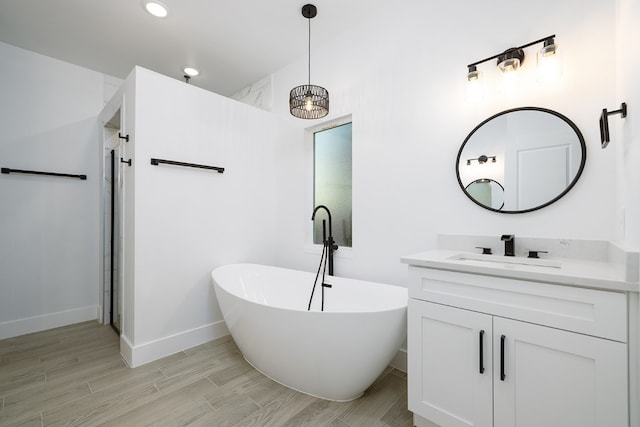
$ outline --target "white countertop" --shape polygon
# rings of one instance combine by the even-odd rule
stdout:
[[[628,266],[613,262],[592,259],[568,258],[558,259],[561,267],[554,267],[507,263],[501,262],[503,255],[484,255],[480,256],[472,252],[467,252],[454,249],[438,249],[402,257],[401,261],[407,264],[422,267],[468,273],[511,278],[588,288],[600,289],[614,291],[640,292],[640,281],[626,281]],[[485,261],[469,259],[459,259],[461,254],[469,253],[474,258],[485,259]]]

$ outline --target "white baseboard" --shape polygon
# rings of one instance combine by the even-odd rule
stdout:
[[[99,304],[97,308],[97,319],[100,324],[105,324],[110,323],[104,318],[103,309],[103,305],[101,304]]]
[[[129,367],[132,368],[133,353],[133,346],[130,340],[121,332],[120,339],[120,353],[123,358]]]
[[[229,334],[228,328],[223,320],[217,322],[177,334],[142,344],[138,345],[133,345],[128,337],[123,334],[121,335],[120,348],[121,354],[129,366],[134,368],[181,351],[207,342],[225,336]]]
[[[407,350],[403,348],[401,348],[396,354],[390,363],[390,367],[391,366],[401,371],[406,372],[407,372]]]
[[[8,338],[68,325],[98,319],[97,305],[94,305],[85,307],[53,313],[45,314],[37,316],[9,321],[0,323],[0,339]]]

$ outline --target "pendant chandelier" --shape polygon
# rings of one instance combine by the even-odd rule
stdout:
[[[306,119],[316,119],[321,118],[327,115],[329,111],[329,95],[327,90],[321,86],[311,85],[310,80],[310,50],[311,37],[310,35],[311,29],[310,25],[311,19],[317,15],[317,8],[311,4],[307,4],[301,8],[303,17],[308,19],[309,26],[308,37],[308,48],[309,52],[308,61],[308,84],[295,87],[290,91],[290,99],[289,101],[291,114],[296,117]]]

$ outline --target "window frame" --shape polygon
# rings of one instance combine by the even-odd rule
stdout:
[[[315,196],[315,165],[314,134],[317,132],[330,129],[350,123],[352,124],[352,175],[353,171],[354,136],[355,132],[353,120],[351,114],[349,114],[306,128],[304,139],[307,176],[307,181],[305,187],[306,196],[305,199],[305,212],[309,210],[309,218],[314,206]],[[309,221],[305,233],[304,253],[321,254],[323,245],[313,243],[314,226],[312,221]],[[345,258],[351,258],[355,240],[354,225],[352,222],[352,247],[340,247],[338,251],[334,252],[334,257]],[[352,194],[352,212],[354,210]]]

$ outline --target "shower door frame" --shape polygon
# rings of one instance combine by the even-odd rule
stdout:
[[[101,135],[101,165],[102,173],[101,198],[101,240],[100,248],[101,272],[100,289],[102,306],[99,314],[99,318],[102,324],[109,324],[118,335],[122,335],[123,323],[124,264],[123,208],[124,200],[123,174],[124,170],[119,164],[121,156],[125,156],[126,147],[120,137],[124,127],[124,102],[121,103],[108,121],[104,120]],[[106,182],[109,171],[111,174],[110,183]],[[121,314],[118,323],[115,317],[116,313]],[[105,197],[107,190],[111,190],[110,197]],[[110,275],[109,280],[105,280],[108,271]],[[109,233],[106,232],[106,227],[110,227]],[[107,250],[111,256],[106,257]],[[115,208],[119,206],[119,211]]]
[[[114,255],[116,255],[114,251],[115,247],[115,236],[116,232],[115,227],[115,202],[116,204],[115,192],[117,187],[116,184],[115,166],[116,160],[115,149],[111,149],[111,181],[110,214],[110,261],[110,291],[109,314],[109,321],[110,325],[116,332],[119,336],[121,332],[119,327],[114,324],[114,285],[115,281],[114,278],[115,268]],[[119,250],[117,255],[119,256],[121,250]],[[120,296],[120,292],[118,292],[118,297]],[[121,307],[119,303],[117,307]]]

